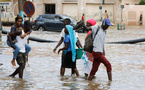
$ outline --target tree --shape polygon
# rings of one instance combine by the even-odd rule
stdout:
[[[122,3],[122,0],[119,0],[120,3]]]
[[[26,1],[27,0],[18,0],[18,2],[19,12],[22,11],[23,11],[23,6]]]
[[[19,14],[23,19],[23,24],[24,22],[24,17],[23,6],[26,1],[27,0],[18,0],[18,2]]]
[[[139,4],[140,5],[145,5],[145,0],[141,0]]]

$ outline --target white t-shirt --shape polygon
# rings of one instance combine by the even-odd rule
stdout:
[[[65,30],[64,32],[65,28],[63,28],[60,34],[60,37],[63,37],[65,40]],[[77,38],[78,38],[78,33],[74,31]],[[63,45],[64,47],[64,42]]]
[[[20,51],[19,52],[25,53],[25,44],[27,44],[27,40],[29,36],[28,34],[27,37],[26,35],[23,39],[19,36],[16,36],[16,38],[17,42],[20,47]],[[22,29],[22,34],[21,35],[25,34],[23,30]]]
[[[95,52],[99,52],[103,53],[104,46],[105,38],[106,34],[104,30],[100,27],[100,28],[94,40],[93,45],[94,46],[93,51]],[[94,25],[96,26],[91,26],[93,35],[93,39],[95,35],[97,30],[98,26]]]
[[[63,28],[60,34],[61,37],[65,38],[65,34],[64,30],[66,29]],[[76,37],[78,38],[78,34],[79,33],[75,32]]]

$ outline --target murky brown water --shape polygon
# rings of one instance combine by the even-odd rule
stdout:
[[[112,72],[113,76],[113,80],[112,82],[108,82],[107,76],[106,69],[103,64],[101,64],[98,71],[95,76],[97,77],[93,81],[89,81],[85,80],[84,75],[82,69],[83,66],[81,60],[77,60],[77,65],[80,75],[80,77],[70,76],[70,69],[66,69],[66,72],[64,77],[60,77],[59,73],[61,60],[61,54],[54,54],[52,49],[56,46],[57,42],[55,43],[42,43],[30,41],[30,44],[32,48],[32,50],[29,55],[29,66],[27,63],[24,73],[24,79],[22,80],[18,79],[17,75],[16,78],[12,78],[8,77],[15,69],[10,63],[10,62],[12,58],[12,49],[7,46],[5,42],[6,40],[6,35],[2,35],[2,41],[0,41],[0,63],[4,63],[3,64],[0,68],[0,90],[144,90],[145,88],[145,43],[131,44],[105,44],[106,54],[107,59],[111,62],[113,70]],[[128,40],[132,39],[145,38],[145,30],[141,29],[137,30],[118,30],[110,28],[111,29],[107,31],[106,42],[117,41]],[[58,41],[59,39],[59,32],[38,32],[34,31],[31,36],[39,37],[45,39],[54,40]],[[86,34],[84,34],[80,33],[79,35],[81,41],[83,45]]]

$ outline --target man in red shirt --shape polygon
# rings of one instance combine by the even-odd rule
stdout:
[[[82,16],[82,20],[84,21],[84,13]]]

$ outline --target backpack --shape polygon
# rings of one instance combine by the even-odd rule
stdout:
[[[92,32],[87,36],[85,40],[84,51],[86,51],[90,53],[92,53],[93,49],[93,42],[100,28],[101,27],[98,27],[95,35],[93,39],[92,38]]]

